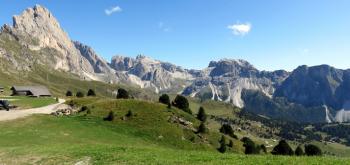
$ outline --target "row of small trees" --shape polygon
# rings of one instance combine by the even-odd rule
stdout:
[[[176,107],[190,114],[192,114],[192,112],[189,106],[189,102],[188,102],[187,98],[181,95],[177,95],[173,101],[171,103],[170,98],[167,94],[164,94],[159,97],[159,102],[165,104],[166,106],[167,104],[169,108],[172,106]]]
[[[95,91],[91,89],[89,89],[87,93],[87,96],[96,96]],[[75,96],[80,98],[85,96],[85,94],[83,92],[79,91],[75,94]],[[69,90],[66,92],[66,96],[68,97],[72,97],[73,96],[73,92]]]
[[[281,140],[278,145],[276,145],[271,153],[275,155],[290,155],[305,156],[303,155],[312,156],[321,156],[322,154],[322,150],[317,146],[312,144],[308,144],[304,146],[305,151],[301,148],[303,147],[299,145],[294,152],[293,150],[285,140]]]
[[[119,88],[117,94],[116,98],[119,99],[129,99],[130,97],[130,96],[127,90],[123,89],[124,88]],[[96,94],[94,90],[93,89],[89,89],[86,95],[87,96],[96,96]],[[77,91],[75,95],[75,96],[80,98],[85,96],[85,94],[83,92],[79,91]],[[66,92],[66,96],[68,97],[72,97],[73,96],[73,92],[69,90]]]
[[[294,156],[292,155],[301,156],[322,156],[322,150],[317,146],[312,144],[308,144],[304,145],[304,149],[303,150],[301,145],[298,146],[294,152],[293,150],[285,140],[281,140],[273,149],[271,153],[271,154],[276,155],[281,155]],[[254,154],[267,153],[267,150],[265,145],[256,145],[254,141],[247,137],[245,137],[240,140],[243,142],[243,146],[245,149],[245,154]],[[233,142],[231,139],[230,141],[228,145],[227,145],[225,136],[223,135],[220,140],[219,142],[220,146],[217,150],[222,153],[226,152],[227,148],[227,146],[231,147],[233,146]]]

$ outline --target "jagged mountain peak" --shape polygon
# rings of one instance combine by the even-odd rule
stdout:
[[[248,62],[248,61],[241,59],[234,59],[224,58],[217,61],[210,61],[209,66],[210,67],[214,67],[219,64],[233,65],[236,66],[251,68],[253,68],[255,67]]]
[[[62,55],[58,56],[55,56],[54,69],[60,69],[66,71],[71,71],[80,74],[93,73],[93,68],[89,65],[87,60],[83,58],[68,35],[61,27],[58,21],[48,9],[39,5],[35,5],[34,7],[25,9],[20,15],[13,16],[13,27],[9,31],[18,39],[21,44],[35,51],[39,51],[46,48],[53,49]]]
[[[109,66],[107,62],[102,58],[89,46],[82,43],[78,41],[73,41],[74,44],[76,48],[80,51],[81,55],[87,59],[93,68],[95,73],[100,73],[109,74],[113,75],[114,73],[113,69]]]
[[[305,65],[303,65],[294,70],[286,80],[282,84],[276,91],[274,95],[280,97],[286,97],[289,101],[296,102],[302,104],[306,106],[318,106],[324,104],[333,108],[337,109],[341,109],[344,101],[345,93],[348,93],[344,89],[349,87],[348,81],[343,81],[348,79],[350,75],[346,70],[337,69],[331,66],[327,65],[321,65],[309,67]]]
[[[233,76],[238,75],[242,73],[247,74],[245,75],[250,75],[255,73],[259,71],[252,65],[248,62],[244,60],[224,59],[221,60],[217,61],[211,61],[209,64],[209,68],[213,68],[210,73],[210,76],[214,76],[229,75]]]
[[[19,15],[17,15],[13,16],[13,27],[18,30],[34,35],[41,31],[45,30],[47,32],[56,32],[52,35],[59,36],[63,36],[68,38],[68,34],[63,31],[58,21],[51,13],[47,8],[43,7],[40,5],[36,5],[32,8],[28,8],[25,10]]]

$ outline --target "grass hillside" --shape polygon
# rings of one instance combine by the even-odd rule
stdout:
[[[34,68],[32,72],[24,72],[13,74],[9,74],[3,73],[0,69],[0,86],[5,86],[5,95],[11,95],[10,90],[11,86],[16,85],[43,85],[48,87],[54,96],[64,97],[67,90],[72,91],[74,95],[78,90],[86,94],[89,89],[93,89],[99,97],[115,97],[114,92],[119,88],[123,88],[127,89],[133,96],[149,100],[154,100],[153,92],[146,89],[141,91],[138,87],[131,86],[127,86],[123,84],[109,84],[101,82],[95,81],[86,81],[79,79],[76,75],[70,74],[63,72],[51,70],[46,68],[42,66],[39,66]]]
[[[210,130],[211,133],[202,137],[178,124],[169,122],[169,116],[175,115],[184,118],[189,121],[193,122],[194,128],[200,123],[194,117],[188,114],[174,108],[170,110],[164,105],[145,101],[133,100],[120,100],[89,98],[73,100],[76,106],[86,105],[91,110],[82,112],[76,115],[64,117],[57,117],[45,115],[39,115],[7,122],[1,122],[0,127],[0,162],[6,164],[74,164],[78,162],[88,162],[92,164],[286,164],[290,163],[295,164],[345,164],[349,162],[349,159],[330,157],[286,157],[266,155],[252,156],[246,156],[235,152],[242,150],[242,144],[237,140],[234,141],[235,145],[232,151],[222,154],[216,151],[217,142],[221,135],[214,130]],[[112,110],[116,115],[114,121],[104,121],[103,119]],[[131,110],[133,114],[130,118],[124,116]]]

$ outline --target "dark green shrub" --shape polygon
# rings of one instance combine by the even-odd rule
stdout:
[[[84,94],[82,92],[78,91],[76,94],[76,97],[80,98],[84,97]]]
[[[127,114],[124,116],[128,117],[132,117],[133,115],[132,111],[130,109]]]
[[[168,103],[167,108],[169,109],[173,108],[172,107],[171,103]]]
[[[168,105],[170,104],[170,97],[166,94],[162,94],[159,98],[159,102],[163,104]]]
[[[83,112],[88,110],[89,108],[86,106],[82,106],[79,111],[79,112]]]
[[[260,148],[261,150],[260,146],[257,146],[254,141],[253,141],[249,138],[247,137],[245,137],[240,140],[244,143],[243,145],[245,148],[245,154],[259,154],[260,152]]]
[[[309,156],[322,156],[322,151],[318,146],[311,144],[307,144],[309,145],[305,145],[305,154]]]
[[[233,128],[228,124],[223,124],[221,128],[220,127],[220,132],[227,135],[231,136],[233,138],[238,139],[238,138],[234,133]]]
[[[69,97],[73,96],[73,93],[72,92],[68,90],[66,93],[66,96]]]
[[[129,93],[124,89],[123,88],[119,88],[117,94],[117,99],[129,99]]]
[[[299,156],[303,156],[305,154],[301,146],[299,145],[296,149],[295,151],[295,155]]]
[[[96,96],[95,91],[91,89],[89,89],[87,95],[88,96]]]
[[[270,152],[274,155],[293,155],[294,153],[294,151],[293,150],[285,140],[281,140],[278,145],[277,145],[274,147],[272,152]]]
[[[232,140],[230,140],[228,146],[232,148],[233,148],[234,145]]]
[[[260,148],[264,153],[267,153],[267,149],[265,145],[263,143],[262,145],[261,143]]]
[[[103,119],[106,121],[113,121],[115,116],[113,111],[110,111],[106,117]]]
[[[192,112],[190,108],[189,107],[189,103],[186,97],[185,97],[181,95],[177,95],[172,104],[174,104],[172,105],[190,114],[192,114]]]
[[[202,122],[198,128],[198,131],[196,132],[201,133],[208,133],[208,130],[204,122]]]
[[[225,153],[227,149],[226,146],[226,140],[225,136],[222,136],[219,142],[220,144],[220,148],[219,146],[218,150],[220,153]]]

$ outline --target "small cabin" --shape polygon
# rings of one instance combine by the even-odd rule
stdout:
[[[48,89],[47,87],[43,86],[14,86],[12,87],[11,88],[12,92],[12,96],[23,96],[40,97],[51,97],[52,95]]]
[[[0,86],[0,93],[3,93],[4,91],[4,87],[2,86]]]

